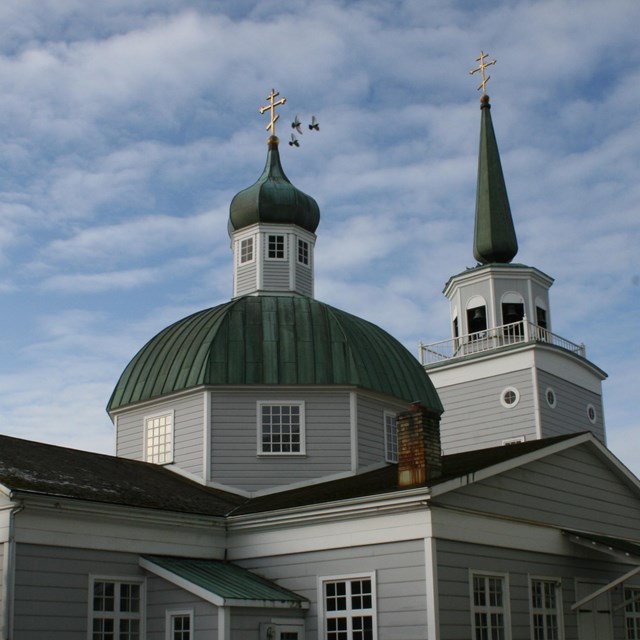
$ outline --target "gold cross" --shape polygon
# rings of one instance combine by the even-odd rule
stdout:
[[[480,84],[478,85],[477,90],[482,89],[483,94],[486,94],[486,90],[485,87],[487,82],[490,78],[490,76],[485,76],[485,68],[492,65],[496,63],[495,59],[487,63],[483,60],[489,55],[481,51],[480,57],[475,60],[479,62],[478,67],[469,71],[469,74],[473,75],[475,73],[479,71],[481,72],[482,80]]]
[[[279,114],[275,114],[275,107],[286,103],[286,99],[284,97],[277,101],[274,99],[280,94],[273,89],[266,99],[270,101],[270,104],[266,106],[260,107],[259,112],[263,114],[268,110],[270,110],[270,122],[266,127],[266,131],[271,130],[271,135],[275,137],[275,124],[279,118]]]

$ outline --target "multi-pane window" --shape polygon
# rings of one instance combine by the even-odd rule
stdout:
[[[268,454],[295,454],[304,453],[304,403],[279,404],[259,403],[259,434],[260,440],[259,453]]]
[[[625,610],[626,640],[640,640],[640,588],[624,588]]]
[[[283,235],[270,234],[267,238],[267,257],[270,259],[285,259],[285,236]]]
[[[298,239],[298,262],[305,265],[309,265],[309,244],[306,240]]]
[[[251,238],[247,238],[240,241],[240,263],[242,264],[252,262],[254,258],[254,241],[252,237]]]
[[[138,640],[142,639],[141,624],[141,612],[142,584],[138,582],[127,582],[105,579],[92,579],[92,607],[90,628],[92,640]]]
[[[560,640],[562,636],[561,593],[559,582],[555,580],[532,578],[530,583],[531,603],[531,623],[533,640]]]
[[[167,640],[192,640],[193,636],[193,615],[192,611],[185,611],[171,612],[167,612]]]
[[[322,582],[324,614],[324,640],[374,640],[376,636],[375,619],[375,587],[373,575],[327,579]]]
[[[473,636],[474,640],[505,640],[509,637],[508,632],[506,615],[507,609],[506,603],[505,580],[504,576],[472,574],[472,581],[473,623],[474,631]]]
[[[146,442],[146,461],[158,464],[165,464],[173,462],[173,414],[170,413],[161,415],[145,418]]]
[[[396,419],[396,415],[385,411],[384,416],[385,451],[385,459],[389,462],[396,463],[398,460],[398,443]]]

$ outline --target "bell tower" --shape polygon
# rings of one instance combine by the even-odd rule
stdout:
[[[441,423],[443,451],[447,454],[509,443],[589,430],[604,443],[605,437],[601,384],[607,375],[587,359],[584,345],[574,343],[552,332],[549,291],[554,279],[536,268],[512,262],[518,253],[518,244],[491,116],[491,103],[486,91],[486,68],[497,61],[486,62],[487,54],[480,52],[479,66],[469,73],[481,72],[481,119],[473,251],[477,266],[450,277],[443,292],[449,301],[452,335],[448,340],[420,346],[420,358],[437,390],[445,408]]]

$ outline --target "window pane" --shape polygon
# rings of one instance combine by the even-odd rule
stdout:
[[[94,582],[94,603],[93,607],[94,611],[114,611],[115,601],[115,584],[108,582]]]

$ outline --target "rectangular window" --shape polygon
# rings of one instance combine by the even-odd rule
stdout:
[[[471,575],[473,636],[474,640],[507,640],[510,636],[507,614],[508,610],[507,601],[508,596],[505,576],[494,574],[489,575],[473,573]]]
[[[298,262],[305,265],[309,266],[309,243],[303,240],[298,239]]]
[[[561,640],[563,634],[562,619],[562,604],[560,582],[554,579],[531,578],[530,582],[531,606],[531,627],[533,640]]]
[[[146,461],[157,464],[167,464],[173,462],[173,412],[169,413],[145,418],[145,437]]]
[[[248,263],[253,261],[254,257],[254,241],[253,237],[240,240],[240,264]]]
[[[373,640],[377,637],[376,618],[375,583],[375,574],[365,574],[365,575],[325,578],[321,580],[322,622],[324,627],[323,640]]]
[[[303,454],[305,449],[304,432],[304,402],[296,403],[258,403],[258,419],[259,441],[258,454]]]
[[[285,235],[268,235],[267,240],[267,257],[270,259],[285,259]]]
[[[640,588],[624,588],[625,615],[626,635],[626,640],[640,640]]]
[[[142,636],[142,613],[143,582],[124,581],[115,579],[91,578],[91,590],[92,598],[90,628],[92,640],[140,640]]]
[[[185,610],[183,611],[166,611],[166,640],[192,640],[194,631],[193,622],[193,610]]]
[[[398,463],[398,443],[396,419],[396,415],[389,412],[384,412],[384,424],[385,446],[385,458],[387,462]]]

